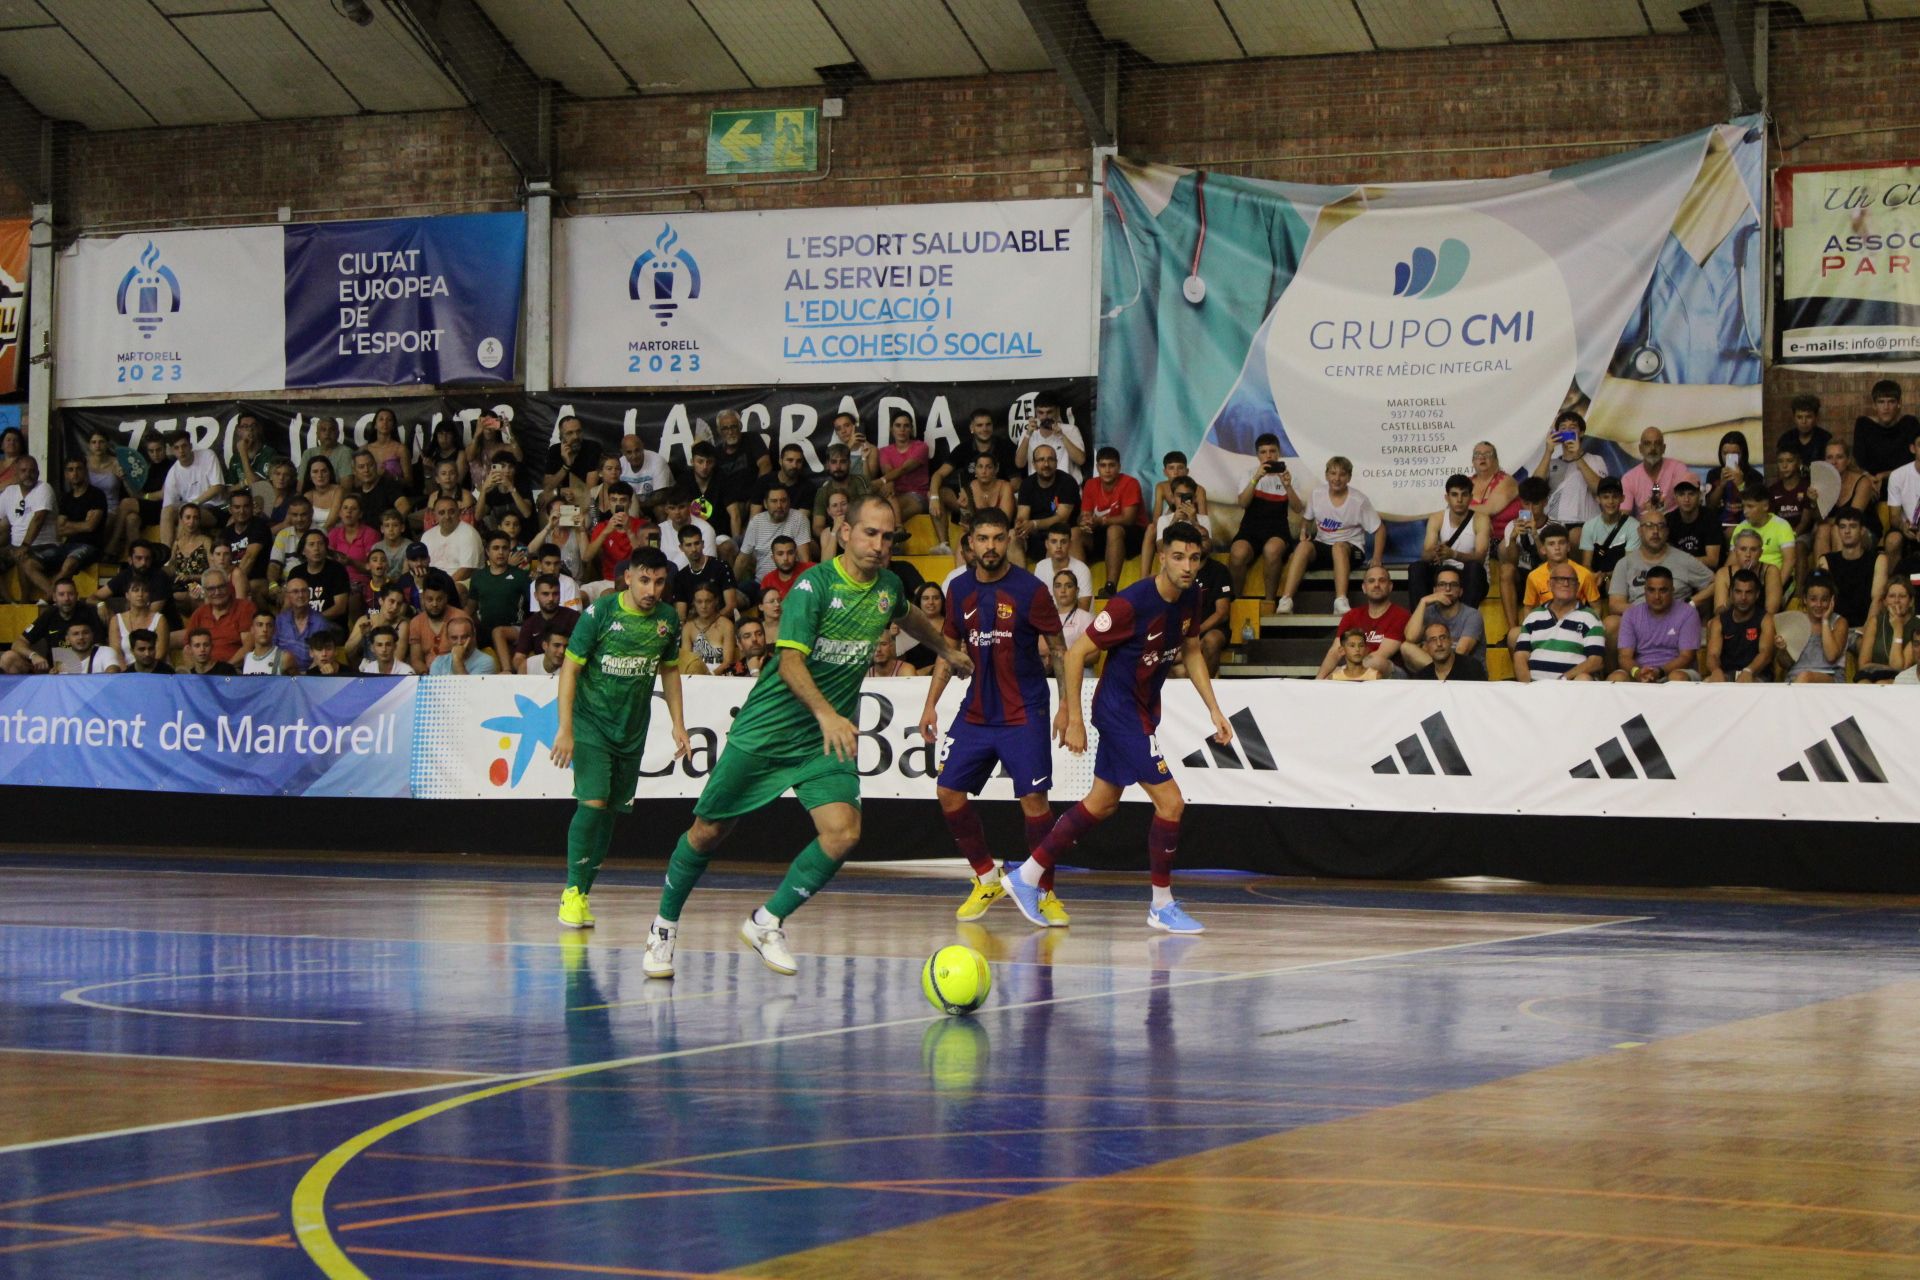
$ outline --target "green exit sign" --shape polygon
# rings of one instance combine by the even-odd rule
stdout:
[[[710,174],[738,174],[813,170],[817,167],[818,115],[816,107],[710,112],[706,170]]]

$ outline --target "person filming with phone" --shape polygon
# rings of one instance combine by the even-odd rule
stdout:
[[[1288,498],[1290,479],[1276,433],[1264,433],[1256,439],[1256,461],[1236,500],[1243,509],[1242,522],[1230,546],[1228,564],[1234,598],[1244,598],[1245,577],[1252,560],[1259,556],[1263,569],[1263,615],[1274,612],[1281,584],[1283,567],[1292,538]]]

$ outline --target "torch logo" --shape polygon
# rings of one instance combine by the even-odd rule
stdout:
[[[181,287],[173,271],[161,262],[157,251],[149,240],[135,265],[123,277],[118,287],[116,305],[119,313],[132,319],[143,340],[149,339],[168,314],[177,313],[181,310]]]
[[[701,276],[697,261],[689,251],[679,246],[680,237],[667,223],[651,248],[634,260],[629,279],[629,296],[636,302],[645,300],[663,328],[668,325],[681,302],[699,299],[701,288]]]

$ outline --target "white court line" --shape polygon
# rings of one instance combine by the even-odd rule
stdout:
[[[421,1086],[344,1098],[285,1105],[199,1119],[172,1121],[95,1133],[0,1146],[0,1155],[149,1133],[286,1114],[351,1103],[361,1103],[456,1089],[472,1089],[555,1075],[565,1077],[644,1064],[942,1021],[945,1015],[935,1014],[676,1050],[565,1067],[507,1073],[456,1084]],[[1279,967],[1274,969],[1057,997],[1008,1005],[988,1005],[972,1015],[977,1018],[1029,1009],[1142,994],[1165,993],[1197,987],[1268,978],[1294,973],[1330,969],[1421,954],[1437,954],[1639,922],[1652,917],[1632,917],[1511,936]]]
[[[368,972],[373,970],[357,967],[349,968],[254,971],[248,970],[226,970],[210,973],[146,975],[134,978],[113,980],[76,987],[59,993],[62,1001],[94,1010],[142,1016],[284,1024],[347,1026],[362,1025],[355,1020],[238,1015],[185,1011],[151,1009],[114,1004],[86,999],[86,993],[119,987],[175,982],[210,981],[246,977],[304,976],[333,973]]]
[[[0,1046],[0,1054],[36,1054],[77,1056],[81,1057],[287,1068],[341,1070],[485,1078],[487,1073],[436,1067],[421,1067],[284,1060],[241,1059],[161,1053],[144,1053],[27,1046]]]

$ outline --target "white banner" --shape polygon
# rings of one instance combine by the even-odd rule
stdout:
[[[581,388],[871,381],[983,380],[1087,375],[1092,372],[1092,217],[1085,200],[1029,201],[574,218],[554,221],[554,368],[560,385]]]
[[[268,226],[205,231],[150,232],[105,239],[82,239],[56,260],[55,394],[61,399],[276,389],[286,386],[284,229]]]
[[[1920,716],[1920,689],[1855,687],[1442,684],[1400,681],[1354,686],[1309,681],[1237,680],[1216,683],[1217,695],[1235,730],[1232,745],[1210,744],[1211,724],[1195,692],[1182,680],[1168,683],[1159,746],[1189,801],[1204,804],[1433,813],[1920,822],[1920,756],[1909,745]],[[556,724],[556,685],[536,676],[426,679],[419,683],[411,789],[420,798],[563,798],[571,795],[571,778],[546,758]],[[862,793],[873,798],[932,799],[936,756],[917,731],[925,680],[868,680],[859,715]],[[747,680],[705,677],[682,680],[692,754],[672,762],[666,712],[656,701],[639,798],[695,798],[724,743],[725,728],[752,686]],[[1078,757],[1055,748],[1054,797],[1075,800],[1091,786],[1093,752]],[[950,724],[963,690],[956,682],[942,699],[941,728]],[[996,776],[985,797],[1012,800],[1011,781]]]

